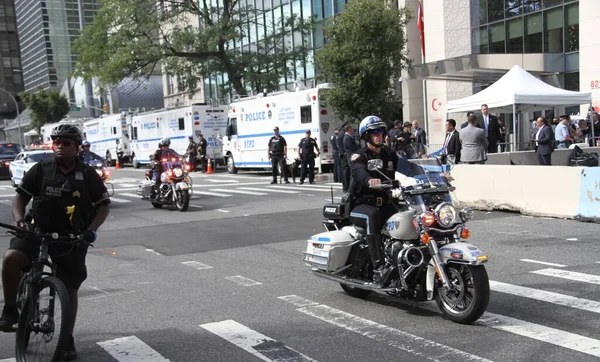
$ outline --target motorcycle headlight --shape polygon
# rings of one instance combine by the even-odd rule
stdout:
[[[443,227],[449,227],[457,222],[457,212],[455,208],[451,204],[447,203],[442,203],[436,208],[435,212],[438,223]]]
[[[101,177],[103,176],[103,171],[100,169],[96,169],[96,173]]]
[[[180,168],[174,168],[173,171],[173,175],[178,178],[182,176],[183,174],[183,170]]]

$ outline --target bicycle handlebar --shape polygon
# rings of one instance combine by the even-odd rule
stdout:
[[[74,241],[83,242],[87,244],[91,244],[83,239],[83,234],[73,234],[61,235],[55,232],[53,233],[42,233],[34,231],[21,229],[13,225],[8,224],[0,222],[0,227],[5,228],[9,230],[8,232],[16,236],[22,236],[23,234],[27,234],[32,235],[39,238],[49,239],[53,241]]]

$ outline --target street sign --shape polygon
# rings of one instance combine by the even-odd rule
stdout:
[[[81,111],[81,107],[77,106],[71,106],[69,110],[72,111]]]

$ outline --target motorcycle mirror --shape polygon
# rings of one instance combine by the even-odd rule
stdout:
[[[379,159],[370,159],[372,160],[368,160],[368,169],[369,171],[373,171],[378,170],[383,168],[383,160]]]

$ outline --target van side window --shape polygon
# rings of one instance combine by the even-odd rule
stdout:
[[[300,109],[300,117],[301,123],[312,123],[312,116],[311,107],[310,105],[308,106],[302,106]]]
[[[115,135],[117,134],[117,128],[116,127],[112,127],[112,134]]]
[[[138,138],[138,129],[137,127],[133,127],[132,132],[132,140],[137,140]]]
[[[229,136],[236,135],[237,135],[237,118],[230,118],[228,121],[226,132],[226,136],[231,137]]]
[[[178,121],[179,130],[183,130],[185,129],[185,125],[184,118],[179,118]]]

